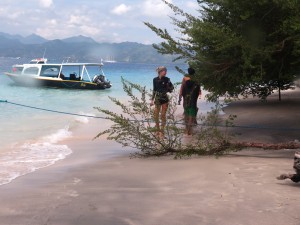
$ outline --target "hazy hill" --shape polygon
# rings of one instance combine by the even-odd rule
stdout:
[[[24,44],[41,44],[47,42],[48,40],[38,35],[34,34],[32,34],[28,36],[24,37],[20,35],[11,35],[6,33],[0,32],[0,37],[5,37],[5,38],[13,40],[17,40]]]
[[[48,40],[42,37],[35,34],[32,34],[28,36],[23,38],[19,39],[22,43],[27,44],[41,44],[47,42]]]
[[[18,40],[25,38],[24,37],[20,35],[12,35],[2,32],[0,32],[0,37],[4,37],[9,39]]]
[[[70,43],[78,43],[82,42],[87,43],[97,43],[96,41],[89,37],[84,36],[80,35],[79,36],[69,37],[71,38],[62,39],[62,41]]]
[[[113,43],[98,43],[91,38],[87,37],[81,35],[60,40],[59,39],[53,40],[47,40],[37,35],[33,34],[26,37],[23,37],[19,35],[11,35],[0,32],[0,56],[9,57],[34,58],[43,56],[45,49],[46,51],[46,57],[51,60],[60,61],[67,57],[71,57],[77,61],[99,61],[102,59],[113,59],[119,62],[132,62],[155,63],[167,63],[171,62],[173,58],[170,56],[164,56],[158,53],[152,46],[133,42]]]

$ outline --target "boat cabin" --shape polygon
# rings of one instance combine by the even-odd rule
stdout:
[[[100,74],[105,75],[102,69],[103,63],[85,63],[87,64],[79,63],[66,63],[64,64],[29,64],[17,65],[13,66],[13,73],[26,76],[35,76],[43,78],[47,78],[67,80],[73,80],[82,81],[93,82],[94,76]]]
[[[30,64],[43,64],[47,63],[47,58],[35,58],[37,59],[32,59],[30,62]]]
[[[35,64],[30,64],[14,65],[11,72],[6,72],[5,74],[17,83],[22,85],[39,86],[46,86],[63,88],[88,89],[104,89],[112,87],[110,81],[106,80],[104,73],[102,69],[103,63],[71,63],[53,64],[37,63]]]

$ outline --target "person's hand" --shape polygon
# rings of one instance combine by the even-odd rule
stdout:
[[[182,104],[181,103],[182,97],[180,94],[178,100],[178,105]]]
[[[152,100],[151,99],[150,106],[153,106],[154,105],[154,101]]]

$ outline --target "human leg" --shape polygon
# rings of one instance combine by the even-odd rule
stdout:
[[[164,129],[166,125],[166,115],[168,107],[168,103],[165,103],[161,105],[161,120],[162,122],[161,127],[161,131],[164,132]]]
[[[192,127],[195,123],[196,117],[196,109],[192,107],[186,107],[185,110],[185,120],[186,130],[186,134],[191,135],[192,133]]]
[[[155,126],[157,130],[158,132],[160,128],[159,123],[159,114],[161,109],[161,105],[156,104],[155,107],[154,112],[154,116]]]
[[[199,124],[198,123],[197,121],[198,107],[196,107],[196,116],[194,117],[194,121],[193,119],[195,125]]]

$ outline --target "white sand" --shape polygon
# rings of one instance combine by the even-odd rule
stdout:
[[[300,225],[300,209],[299,198],[300,184],[296,184],[288,180],[282,181],[276,180],[276,176],[282,173],[293,172],[292,167],[294,150],[267,151],[251,149],[221,157],[217,159],[213,157],[194,157],[187,159],[175,160],[169,157],[142,159],[136,158],[130,159],[127,152],[115,143],[103,140],[90,141],[97,131],[93,127],[88,135],[82,135],[81,131],[77,134],[79,138],[71,140],[67,143],[74,150],[74,154],[52,166],[21,177],[6,185],[0,186],[0,225],[130,225],[251,225],[255,224],[264,225]],[[235,103],[225,109],[225,113],[234,113],[238,115],[236,122],[246,125],[251,125],[255,124],[272,126],[299,127],[299,98],[294,96],[288,103],[273,103],[264,105],[254,100]],[[242,140],[254,140],[267,142],[274,141],[288,141],[299,137],[299,132],[295,134],[276,131],[246,130],[241,129],[238,138]],[[121,151],[126,155],[120,157]]]

